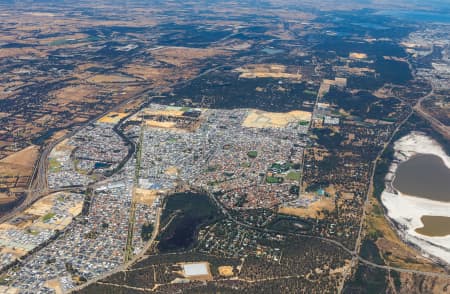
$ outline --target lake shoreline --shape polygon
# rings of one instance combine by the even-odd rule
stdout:
[[[436,216],[445,216],[450,217],[450,202],[442,202],[404,194],[394,188],[392,184],[395,178],[396,172],[399,165],[416,155],[423,154],[428,154],[437,156],[441,158],[446,166],[450,169],[450,158],[445,152],[438,142],[426,135],[418,132],[413,132],[394,142],[394,158],[390,166],[389,171],[385,178],[385,189],[381,196],[381,201],[386,211],[386,216],[390,222],[394,223],[400,237],[406,242],[417,248],[422,252],[424,256],[450,264],[450,235],[439,237],[433,237],[422,235],[416,232],[416,229],[423,227],[421,219],[423,215]]]

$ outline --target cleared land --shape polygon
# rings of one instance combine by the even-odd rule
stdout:
[[[245,119],[242,125],[249,128],[282,128],[289,124],[289,123],[305,121],[311,121],[311,112],[301,111],[297,110],[285,113],[268,112],[257,110],[251,110]]]
[[[135,195],[135,200],[137,203],[144,204],[150,206],[152,205],[155,200],[159,195],[159,192],[155,190],[150,190],[138,188],[137,189],[136,187],[134,197]]]
[[[299,80],[303,77],[300,73],[300,69],[289,71],[285,65],[275,64],[252,64],[254,65],[249,65],[242,67],[237,68],[235,71],[241,73],[239,77],[242,78],[246,78],[250,79],[257,78],[283,78],[290,79]]]
[[[109,113],[98,120],[98,122],[103,123],[117,124],[120,120],[128,115],[127,113],[111,112]]]
[[[6,204],[17,200],[17,193],[23,192],[28,188],[29,180],[33,172],[34,166],[39,154],[39,147],[32,144],[31,146],[10,155],[0,161],[0,188],[5,189],[3,193],[0,193],[0,204]]]
[[[0,161],[0,175],[15,176],[27,176],[31,175],[33,167],[39,153],[39,146],[32,145],[28,147],[5,158]]]
[[[353,59],[365,59],[369,56],[366,55],[368,54],[362,53],[353,52],[349,54],[349,57]]]
[[[220,276],[226,277],[230,277],[234,275],[233,271],[233,267],[231,266],[219,266],[218,269]]]
[[[214,56],[230,54],[226,52],[228,51],[212,48],[199,48],[177,47],[166,47],[159,49],[150,51],[152,56],[157,60],[166,63],[179,67],[189,65],[198,60],[209,58]]]
[[[312,203],[307,207],[281,207],[278,212],[284,214],[296,216],[305,218],[313,218],[322,219],[326,216],[322,212],[326,210],[332,212],[335,208],[335,204],[333,199],[329,198],[324,198]]]
[[[212,280],[212,277],[213,278],[210,270],[210,266],[208,262],[200,262],[196,263],[182,263],[178,264],[183,268],[183,276],[191,280],[205,280],[203,281]]]

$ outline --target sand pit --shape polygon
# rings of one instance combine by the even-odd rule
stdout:
[[[231,266],[220,266],[219,268],[218,266],[219,275],[225,277],[230,277],[234,275],[233,271],[233,267]]]
[[[311,112],[301,111],[298,110],[285,113],[266,112],[258,110],[251,110],[245,119],[242,125],[249,128],[281,128],[285,127],[290,123],[304,121],[311,121]]]

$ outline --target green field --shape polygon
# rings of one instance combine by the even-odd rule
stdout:
[[[299,123],[298,124],[302,126],[306,126],[309,125],[309,121],[299,121]]]
[[[284,179],[280,177],[277,177],[269,176],[267,177],[266,178],[266,182],[272,184],[276,184],[283,183]]]
[[[47,214],[43,216],[42,220],[45,222],[53,218],[56,214],[54,213],[47,213]]]
[[[294,171],[290,171],[286,176],[286,179],[294,181],[299,181],[301,177],[301,173],[299,172]]]
[[[316,91],[308,90],[307,89],[303,91],[303,93],[309,95],[313,96],[317,95],[317,92]]]
[[[59,172],[61,168],[61,164],[56,159],[52,158],[50,158],[49,161],[49,170],[52,172]]]

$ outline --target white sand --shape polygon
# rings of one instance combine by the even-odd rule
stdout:
[[[386,177],[386,188],[381,197],[382,201],[388,212],[388,217],[400,225],[401,229],[398,233],[404,240],[418,246],[423,251],[424,255],[437,258],[450,264],[450,235],[443,237],[431,237],[418,234],[415,229],[422,227],[421,217],[424,215],[437,216],[446,216],[450,217],[450,203],[430,200],[403,194],[393,189],[391,185],[398,164],[408,159],[417,154],[432,154],[442,158],[447,167],[450,168],[450,158],[436,141],[421,133],[413,132],[395,142],[394,146],[395,152],[395,159],[390,168],[390,172]]]

